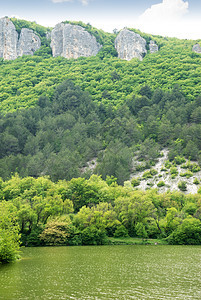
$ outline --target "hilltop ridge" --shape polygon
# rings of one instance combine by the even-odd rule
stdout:
[[[82,57],[96,56],[106,42],[105,40],[105,36],[100,37],[100,31],[98,31],[90,25],[86,25],[81,22],[62,22],[58,24],[52,29],[43,27],[39,25],[27,21],[15,19],[9,19],[8,17],[0,18],[0,57],[8,60],[12,60],[24,55],[32,55],[44,45],[44,43],[49,44],[53,57],[61,56],[69,59],[72,58],[76,59]],[[149,37],[145,38],[138,32],[131,29],[125,28],[114,34],[115,35],[110,34],[110,44],[114,52],[116,51],[118,58],[128,60],[135,58],[142,60],[149,49],[149,53],[156,53],[159,49],[157,42]],[[191,50],[197,53],[201,53],[200,45],[196,43]]]

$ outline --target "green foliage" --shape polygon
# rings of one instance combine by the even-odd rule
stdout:
[[[128,231],[125,227],[124,225],[120,225],[122,226],[118,226],[116,230],[115,229],[114,237],[128,237]]]
[[[132,157],[130,149],[126,146],[124,146],[121,142],[117,140],[118,141],[111,142],[108,146],[105,152],[102,152],[99,158],[99,164],[96,170],[97,173],[102,175],[104,179],[105,179],[107,175],[116,177],[119,184],[123,184],[125,180],[129,179],[131,165],[131,161]]]
[[[150,169],[149,171],[145,171],[142,176],[143,178],[148,179],[146,178],[151,178],[158,173],[155,169]]]
[[[171,167],[170,170],[170,174],[173,175],[177,175],[178,173],[177,167]]]
[[[80,22],[66,22],[80,25],[96,37],[97,41],[101,43],[103,46],[97,56],[86,58],[82,57],[76,60],[58,57],[56,58],[50,57],[51,51],[49,44],[46,38],[46,34],[50,29],[39,25],[34,22],[29,22],[24,20],[12,19],[19,33],[22,27],[33,29],[41,38],[42,42],[42,47],[37,51],[33,57],[28,56],[19,58],[13,61],[1,61],[0,77],[1,81],[1,111],[4,113],[10,112],[20,108],[27,108],[35,105],[40,95],[52,96],[54,90],[57,84],[61,83],[66,78],[72,79],[74,83],[80,85],[82,89],[86,89],[92,96],[94,101],[108,105],[118,106],[134,94],[140,93],[138,104],[141,101],[146,108],[138,107],[138,110],[141,118],[147,118],[148,122],[151,126],[147,128],[148,131],[152,130],[152,136],[155,140],[157,133],[160,133],[159,138],[160,142],[165,144],[169,142],[173,133],[170,123],[178,118],[177,111],[180,109],[178,105],[176,110],[171,107],[167,107],[168,118],[160,124],[156,118],[150,118],[151,104],[157,104],[161,102],[160,108],[163,109],[166,101],[173,103],[179,96],[175,87],[174,90],[174,99],[171,98],[169,90],[173,88],[176,83],[182,87],[182,92],[188,99],[193,100],[200,94],[201,90],[199,83],[200,71],[200,54],[193,58],[192,51],[193,41],[187,40],[180,40],[173,38],[165,38],[141,33],[149,42],[151,38],[156,41],[160,47],[160,51],[154,54],[148,53],[145,57],[142,62],[135,59],[128,62],[118,59],[114,44],[115,34],[106,33],[93,27],[89,24],[84,24]],[[189,118],[198,125],[199,115],[194,108],[189,112]],[[108,91],[109,98],[102,98],[103,91]],[[161,92],[161,88],[167,91],[165,97]],[[118,78],[114,77],[110,74],[118,74]],[[184,112],[182,119],[188,116]],[[186,152],[187,154],[189,148],[187,146]],[[144,110],[140,112],[139,108]],[[94,72],[90,72],[93,68]],[[162,130],[166,127],[166,131]]]
[[[134,178],[136,177],[132,178],[131,183],[133,187],[139,186],[140,184],[140,179],[138,178]]]
[[[104,230],[98,229],[94,226],[91,226],[84,229],[81,234],[82,238],[82,241],[83,245],[103,245],[107,243],[106,238],[106,234]]]
[[[184,181],[180,181],[178,184],[178,188],[182,191],[186,191],[187,189],[187,183]]]
[[[70,241],[75,234],[76,236],[76,228],[73,226],[71,221],[69,217],[68,216],[66,217],[58,218],[54,220],[55,219],[51,220],[51,218],[47,223],[44,230],[43,231],[40,235],[40,241],[41,239],[43,245],[53,246],[60,245],[69,245]]]
[[[193,182],[194,184],[199,185],[200,183],[200,182],[196,177]]]
[[[184,245],[182,244],[189,245],[200,245],[201,243],[201,223],[199,220],[192,217],[187,217],[189,218],[184,219],[181,225],[179,225],[177,229],[168,237],[168,243],[171,244],[177,244]]]
[[[180,173],[180,176],[183,177],[189,178],[193,176],[193,173],[191,171],[187,171],[183,173]]]
[[[178,156],[177,155],[174,159],[175,164],[178,165],[182,165],[180,164],[185,163],[185,161],[186,161],[184,157]]]
[[[16,209],[14,205],[5,201],[1,201],[3,202],[0,202],[0,212],[1,210],[0,219],[0,264],[3,263],[7,263],[16,260],[19,256],[19,248],[20,244],[19,239],[20,239],[19,228],[18,223],[17,225],[15,214],[16,216]]]
[[[159,181],[157,184],[158,187],[161,187],[165,186],[165,182],[163,181]]]
[[[196,163],[191,163],[189,160],[187,163],[181,166],[182,168],[187,169],[192,172],[195,173],[200,171],[200,168],[198,164]]]
[[[54,245],[100,245],[108,243],[107,237],[127,237],[128,235],[134,237],[140,237],[144,239],[166,237],[169,243],[180,243],[177,239],[177,235],[181,236],[180,228],[182,224],[185,224],[185,220],[192,216],[199,226],[192,227],[191,231],[193,239],[192,243],[198,243],[196,233],[200,226],[197,221],[201,219],[201,198],[200,193],[193,195],[187,195],[177,192],[159,194],[156,190],[142,191],[133,189],[131,185],[120,186],[116,183],[108,184],[95,174],[90,179],[79,178],[68,181],[61,181],[54,183],[46,178],[21,178],[16,175],[9,180],[0,182],[0,189],[1,193],[0,206],[2,212],[0,218],[0,229],[1,233],[0,246],[0,256],[2,262],[11,261],[18,256],[20,233],[22,243],[27,246]],[[190,235],[183,237],[182,243],[187,243],[191,243]],[[77,207],[76,213],[72,213],[72,201]],[[195,238],[193,232],[195,227]]]
[[[165,168],[169,169],[173,166],[172,165],[170,161],[166,161],[165,164]]]

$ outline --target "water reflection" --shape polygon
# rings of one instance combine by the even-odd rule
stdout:
[[[23,259],[16,263],[0,267],[0,299],[6,300],[13,299],[80,299],[172,299],[201,299],[201,267],[200,263],[201,257],[201,247],[181,246],[101,246],[99,247],[59,247],[37,248],[29,248],[23,249]]]

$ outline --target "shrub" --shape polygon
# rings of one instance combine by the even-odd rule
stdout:
[[[106,244],[106,234],[104,230],[98,229],[94,226],[89,226],[83,230],[81,234],[82,238],[82,241],[83,245],[101,245]]]
[[[187,217],[189,218],[184,219],[183,223],[177,227],[177,228],[167,239],[169,244],[178,244],[183,245],[181,244],[190,245],[200,245],[201,243],[201,224],[200,220],[196,219],[192,217]]]
[[[173,174],[176,175],[178,174],[177,168],[176,167],[172,167],[170,168],[170,172],[173,176]]]
[[[186,191],[187,189],[187,185],[185,181],[180,181],[178,184],[178,188],[182,191]]]
[[[153,176],[157,174],[158,173],[155,169],[151,169],[150,172],[152,176],[153,174]]]
[[[147,179],[148,178],[152,178],[153,177],[150,172],[151,171],[145,171],[142,176],[142,177]]]
[[[124,227],[126,226],[122,225],[118,227],[117,227],[116,231],[115,229],[114,237],[128,237],[129,235],[128,234],[128,230]]]
[[[170,169],[170,168],[172,165],[170,161],[168,159],[165,163],[165,168]]]
[[[133,187],[139,186],[140,184],[140,179],[138,178],[132,178],[131,183]]]
[[[198,179],[196,177],[193,182],[194,184],[198,185],[200,183]]]
[[[178,165],[182,165],[180,164],[185,163],[185,161],[186,161],[184,157],[178,156],[174,158],[174,162]]]
[[[185,173],[181,173],[180,176],[183,177],[189,178],[193,176],[193,173],[190,171],[186,171]]]
[[[151,178],[158,173],[155,169],[152,169],[148,171],[145,171],[143,175],[142,176],[142,177],[148,179],[146,178]]]
[[[185,169],[189,169],[191,172],[195,173],[200,171],[200,168],[198,164],[196,163],[191,163],[189,160],[187,163],[181,166],[181,167]]]
[[[159,181],[157,185],[158,187],[162,187],[165,186],[165,182],[163,181]]]

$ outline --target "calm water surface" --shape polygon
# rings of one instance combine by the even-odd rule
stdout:
[[[60,299],[164,299],[201,299],[201,247],[191,246],[139,246],[116,246],[62,247],[34,248],[24,248],[22,251],[22,259],[15,263],[8,265],[0,266],[0,299],[7,300],[11,299],[15,300]]]

